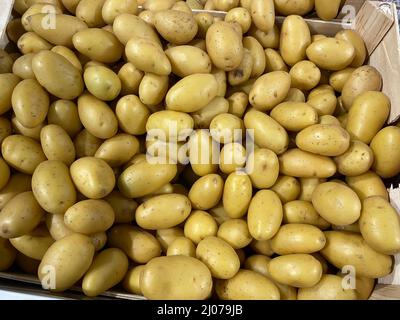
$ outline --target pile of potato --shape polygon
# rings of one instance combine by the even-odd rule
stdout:
[[[386,125],[390,110],[390,99],[381,92],[382,78],[376,69],[365,64],[368,58],[363,40],[355,31],[345,30],[332,37],[311,34],[308,25],[300,15],[312,10],[314,1],[230,0],[186,1],[154,0],[15,0],[14,15],[7,28],[10,44],[0,52],[0,271],[16,268],[38,276],[45,288],[59,292],[79,284],[87,296],[96,296],[121,283],[125,291],[156,299],[367,299],[374,288],[374,279],[390,274],[393,262],[392,255],[400,251],[400,223],[383,181],[400,173],[400,127]],[[225,19],[206,13],[192,14],[191,8],[202,8],[228,10]],[[278,12],[289,15],[280,27],[276,26],[274,3]],[[253,151],[243,135],[245,129],[253,131]],[[344,287],[351,276],[356,287]],[[162,156],[169,161],[153,161]]]

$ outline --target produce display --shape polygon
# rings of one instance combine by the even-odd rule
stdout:
[[[6,28],[10,43],[0,54],[0,271],[17,270],[38,276],[44,289],[60,293],[78,284],[86,296],[95,297],[114,287],[151,299],[256,299],[263,300],[368,299],[377,279],[390,274],[393,267],[393,255],[400,252],[400,223],[397,211],[391,206],[384,181],[400,174],[400,126],[386,125],[391,106],[390,99],[382,91],[382,75],[368,64],[368,54],[363,40],[354,30],[341,30],[333,37],[312,33],[303,16],[315,10],[320,19],[330,20],[337,16],[343,1],[337,0],[206,0],[16,0],[12,19]],[[226,15],[198,12],[192,9],[226,11]],[[276,15],[286,16],[278,26]]]

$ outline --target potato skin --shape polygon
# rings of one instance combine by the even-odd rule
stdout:
[[[246,214],[249,205],[252,197],[252,184],[249,176],[244,174],[239,174],[233,171],[227,178],[225,182],[222,200],[224,209],[229,217],[234,218],[239,218]]]
[[[374,171],[369,171],[361,175],[352,177],[346,177],[346,181],[349,186],[356,192],[360,199],[363,200],[371,196],[380,196],[388,201],[389,197],[388,192],[382,180]]]
[[[283,205],[283,222],[287,224],[306,224],[315,226],[322,230],[329,229],[330,223],[320,216],[314,208],[310,201],[300,200],[295,200],[287,202]]]
[[[203,210],[208,210],[217,205],[222,197],[224,182],[220,175],[214,174],[210,174],[202,177],[197,180],[192,186],[189,192],[188,196],[192,204],[193,208]]]
[[[318,120],[318,113],[313,107],[306,103],[302,102],[295,102],[289,101],[278,104],[271,112],[270,116],[275,120],[282,126],[287,130],[297,132],[302,130],[310,126],[317,124]]]

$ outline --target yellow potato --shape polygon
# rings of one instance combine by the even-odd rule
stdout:
[[[266,189],[272,187],[276,182],[278,178],[279,172],[279,163],[278,158],[275,153],[267,149],[263,148],[257,148],[253,153],[248,156],[247,170],[250,178],[254,187],[260,189]]]
[[[72,101],[64,100],[57,100],[50,105],[49,110],[47,116],[48,123],[57,125],[61,127],[72,137],[76,136],[77,133],[81,131],[82,125],[79,118],[78,111],[76,104]]]
[[[248,34],[253,37],[265,48],[277,49],[279,48],[280,38],[280,33],[279,29],[275,24],[273,27],[270,31],[266,32],[266,33],[252,25],[249,30]]]
[[[188,145],[189,151],[189,157],[191,168],[195,174],[199,176],[203,176],[208,174],[217,172],[218,168],[219,145],[217,143],[211,136],[208,130],[197,130],[190,136]]]
[[[140,84],[139,89],[139,96],[141,101],[146,105],[157,105],[161,103],[165,97],[166,93],[167,93],[169,84],[169,80],[168,76],[162,76],[150,73],[146,73],[143,78]]]
[[[215,116],[212,120],[209,127],[212,136],[214,140],[220,143],[226,144],[241,140],[243,133],[243,126],[244,128],[243,122],[240,118],[234,115],[227,113],[223,113]]]
[[[283,205],[283,223],[290,224],[307,224],[315,226],[323,230],[329,228],[330,223],[320,216],[314,208],[311,202],[303,200],[294,200],[288,202]]]
[[[194,17],[197,23],[198,27],[197,37],[203,39],[205,39],[208,28],[214,23],[214,16],[207,12],[198,12]],[[230,22],[232,21],[227,21],[225,18],[225,21]]]
[[[241,26],[242,32],[244,35],[249,30],[251,25],[252,19],[250,12],[245,8],[241,7],[237,7],[229,10],[226,15],[224,20],[227,22],[233,23],[237,23]]]
[[[119,248],[131,259],[135,262],[142,264],[146,263],[155,257],[161,256],[161,245],[153,235],[137,227],[127,224],[120,224],[112,227],[108,232],[108,242],[109,246]]]
[[[25,32],[19,39],[17,43],[17,45],[22,54],[37,53],[41,51],[42,50],[50,50],[53,46],[48,42],[33,32]]]
[[[79,158],[89,156],[94,156],[95,153],[101,144],[102,144],[103,140],[98,138],[93,135],[88,131],[84,129],[76,136],[74,141],[76,152],[77,158]]]
[[[113,287],[123,280],[124,277],[128,270],[129,263],[127,257],[123,251],[117,248],[108,248],[98,254],[94,259],[92,264],[82,280],[82,288],[85,295],[90,297],[94,297]]]
[[[62,56],[66,59],[76,68],[80,71],[82,71],[82,67],[81,63],[75,53],[70,49],[64,46],[56,46],[52,48],[51,51],[56,53]]]
[[[135,135],[139,135],[146,132],[146,124],[148,119],[150,115],[150,111],[140,100],[137,96],[133,95],[129,95],[123,97],[118,101],[115,112],[118,120],[119,126],[124,132]]]
[[[180,299],[195,300],[206,299],[211,295],[212,285],[212,279],[211,274],[205,264],[195,258],[184,256],[170,256],[166,257],[153,258],[143,269],[140,276],[140,289],[145,297],[152,300],[157,300],[161,299],[166,300],[182,300]]]
[[[234,86],[242,84],[246,82],[251,76],[253,68],[254,69],[253,65],[254,63],[253,58],[249,50],[245,48],[243,54],[243,58],[239,66],[233,70],[229,71],[228,76],[228,81],[231,86]]]
[[[301,61],[297,63],[291,68],[289,73],[291,77],[291,86],[298,89],[303,90],[310,90],[318,85],[320,81],[321,77],[321,72],[317,66],[313,62],[304,60],[306,61]]]
[[[271,111],[270,116],[275,120],[288,131],[298,132],[304,129],[317,123],[318,121],[318,114],[316,110],[308,104],[303,102],[284,102],[279,104]]]
[[[0,190],[0,211],[5,206],[8,201],[9,201],[18,194],[23,192],[30,191],[31,189],[31,176],[19,173],[14,173],[16,174],[11,175],[9,180],[7,184],[1,189]]]
[[[344,1],[338,0],[332,0],[334,1],[326,0],[315,0],[315,9],[318,16],[320,18],[328,21],[333,19],[337,17],[341,4]]]
[[[71,165],[71,164],[75,159],[75,148],[73,143],[71,139],[67,133],[64,129],[57,125],[52,124],[43,127],[40,133],[40,138],[42,147],[47,159],[51,160],[55,160],[63,162],[67,165]]]
[[[250,244],[252,240],[252,236],[250,235],[248,227],[246,221],[239,219],[231,219],[224,222],[219,226],[217,234],[218,238],[220,238],[224,240],[235,249],[240,249],[245,247]]]
[[[47,214],[45,219],[46,221],[46,225],[53,239],[57,241],[65,237],[74,233],[73,231],[68,228],[65,224],[64,219],[64,214]]]
[[[311,287],[307,288],[300,288],[298,292],[298,300],[357,300],[357,295],[356,290],[352,289],[343,289],[343,281],[342,277],[336,275],[328,274],[324,274],[319,282],[315,285]]]
[[[291,66],[295,65],[299,61],[305,60],[306,56],[306,48],[310,45],[311,41],[311,37],[309,28],[307,24],[302,17],[296,15],[292,15],[285,18],[281,29],[280,42],[280,52],[283,59],[286,63]]]
[[[144,0],[143,8],[150,11],[154,11],[167,10],[171,8],[176,1],[177,0],[146,0],[145,2]]]
[[[316,88],[310,92],[307,99],[307,103],[311,106],[317,111],[320,116],[325,115],[332,115],[337,107],[338,101],[332,87],[327,86],[323,85]]]
[[[140,287],[140,280],[141,274],[145,267],[145,265],[138,265],[127,271],[127,272],[124,279],[123,278],[122,285],[123,287],[127,292],[132,293],[138,295],[143,295],[141,290]]]
[[[391,255],[396,254],[400,249],[400,222],[396,210],[392,207],[388,201],[378,196],[368,198],[363,201],[363,207],[359,223],[361,233],[367,244],[379,252]]]
[[[247,107],[248,101],[248,97],[246,93],[242,92],[237,92],[235,93],[234,93],[230,96],[227,99],[229,106],[227,111],[232,114],[240,118],[242,118],[245,111]]]
[[[333,176],[336,172],[336,166],[333,160],[328,157],[318,155],[298,149],[290,149],[284,153],[279,157],[280,165],[280,173],[286,175],[294,177],[305,178],[327,178]]]
[[[86,87],[90,93],[96,97],[101,100],[108,101],[114,100],[119,94],[121,90],[121,82],[117,75],[110,69],[106,67],[100,66],[91,66],[93,67],[86,68],[84,74],[84,80]]]
[[[277,179],[275,183],[271,188],[271,190],[275,192],[279,197],[280,199],[283,204],[287,202],[295,200],[299,196],[301,191],[300,188],[300,184],[299,182],[296,178],[288,176],[282,175],[277,178]]]
[[[34,53],[30,53],[23,55],[16,60],[13,65],[12,69],[12,73],[22,79],[33,79],[36,77],[35,76],[32,69],[32,60],[35,55]]]
[[[174,228],[161,229],[157,230],[156,233],[156,237],[161,246],[164,253],[166,253],[169,246],[175,239],[185,236],[183,231],[182,228],[178,227],[172,227]]]
[[[230,23],[221,21],[222,22],[217,22],[211,25],[207,32],[206,41],[207,51],[213,63],[216,67],[225,71],[230,71],[237,68],[242,60],[243,54],[242,34],[237,32],[232,26],[235,25]]]
[[[211,61],[207,53],[199,48],[187,45],[183,45],[181,46],[177,46],[167,49],[165,53],[171,62],[172,72],[180,77],[185,77],[192,74],[201,73],[210,73],[212,65],[211,66]]]
[[[115,183],[115,177],[111,168],[104,160],[92,157],[84,157],[75,161],[70,167],[70,174],[75,185],[80,192],[87,197],[93,199],[99,199],[106,196],[114,189]]]
[[[284,15],[299,15],[301,16],[306,14],[312,10],[314,6],[314,0],[301,0],[297,1],[289,0],[274,0],[276,10],[281,14]]]
[[[350,67],[331,73],[329,77],[329,84],[338,92],[342,92],[344,86],[347,81],[350,77],[351,77],[352,73],[357,69]]]
[[[343,154],[339,156],[334,159],[337,165],[338,172],[346,176],[358,176],[368,171],[372,165],[374,160],[374,155],[370,147],[364,143],[356,140],[351,142],[349,149]]]
[[[74,47],[76,48],[76,50],[85,55],[91,59],[99,62],[108,63],[113,63],[117,61],[121,58],[123,51],[123,47],[114,34],[105,30],[97,28],[90,28],[88,29],[82,30],[75,33],[72,39]]]
[[[53,291],[58,292],[66,290],[73,286],[86,272],[89,268],[92,262],[95,251],[95,249],[89,237],[79,234],[73,234],[55,242],[46,252],[39,266],[38,273],[39,280],[49,289]]]
[[[113,0],[107,0],[104,3],[103,7],[102,5],[102,17],[105,23],[111,25],[118,15],[125,13],[136,15],[138,8],[137,0],[127,0],[123,1]]]
[[[258,41],[258,40],[253,37],[249,36],[243,38],[243,43],[244,49],[245,49],[249,50],[253,61],[252,69],[250,78],[257,78],[261,76],[264,72],[266,64],[266,59],[264,51],[262,46]]]
[[[346,177],[346,181],[349,186],[354,190],[362,201],[369,197],[376,196],[380,196],[388,201],[389,196],[386,188],[381,178],[374,172],[369,171],[361,175],[352,177]]]
[[[277,50],[270,48],[268,48],[264,50],[266,59],[265,66],[265,71],[268,72],[279,71],[283,71],[288,72],[288,69],[280,54]]]
[[[5,271],[10,268],[13,264],[15,260],[17,255],[17,251],[10,243],[8,239],[0,238],[0,271]]]
[[[256,145],[262,148],[266,148],[272,150],[277,154],[281,154],[286,151],[289,143],[289,138],[287,133],[283,127],[277,122],[272,118],[264,113],[256,110],[252,110],[247,112],[244,118],[244,124],[247,129],[254,129],[254,140]]]
[[[9,110],[12,106],[12,96],[14,88],[15,88],[20,81],[20,79],[15,75],[11,73],[3,73],[5,74],[0,74],[0,114],[3,114]]]
[[[275,22],[275,18],[274,1],[272,0],[256,0],[251,2],[250,9],[252,20],[257,28],[264,32],[269,32],[273,27]]]
[[[349,30],[343,30],[338,32],[335,36],[336,39],[341,39],[347,41],[352,44],[355,49],[355,56],[351,64],[351,67],[359,67],[363,65],[365,61],[367,54],[366,46],[365,45],[364,41],[360,35],[356,32],[348,29]]]
[[[106,0],[81,0],[77,6],[75,10],[75,14],[77,18],[78,18],[87,24],[87,26],[91,28],[96,27],[101,27],[106,24],[102,16],[102,8]]]
[[[325,234],[327,241],[325,248],[320,252],[327,261],[336,267],[340,269],[348,265],[352,265],[355,269],[357,276],[372,278],[379,278],[388,275],[392,270],[392,257],[378,252],[371,248],[359,234],[345,231],[326,231]]]
[[[135,200],[124,197],[119,191],[112,191],[108,196],[104,198],[111,206],[113,208],[115,215],[115,223],[131,223],[135,218],[135,212],[138,206],[137,202]]]
[[[374,156],[374,162],[372,167],[375,172],[383,178],[388,178],[396,176],[400,171],[400,163],[394,159],[399,159],[400,155],[400,149],[399,145],[400,137],[400,128],[396,126],[389,126],[379,131],[372,140],[370,146],[373,152]]]
[[[210,209],[218,204],[222,197],[224,182],[220,175],[216,174],[209,174],[199,178],[190,189],[188,196],[192,204],[193,208],[202,210],[206,210]]]
[[[246,214],[248,208],[252,197],[252,185],[251,180],[248,175],[242,173],[232,172],[227,178],[225,182],[222,201],[224,209],[230,218],[239,218]]]
[[[301,288],[306,288],[314,286],[320,281],[322,274],[322,268],[321,263],[310,254],[287,254],[289,255],[279,256],[271,260],[268,267],[269,274],[274,281],[291,286]]]
[[[122,66],[118,72],[118,76],[121,82],[121,94],[122,96],[129,95],[138,94],[139,86],[142,79],[144,75],[144,73],[136,68],[132,63],[128,62]]]
[[[319,117],[319,119],[318,123],[321,124],[330,125],[334,125],[341,126],[341,124],[339,120],[335,117],[331,115],[323,115]]]
[[[197,245],[201,241],[207,237],[212,236],[216,236],[218,228],[216,222],[212,216],[206,212],[199,210],[194,210],[190,215],[186,221],[184,227],[184,233],[185,237],[186,237],[192,241]]]
[[[390,111],[390,100],[385,94],[375,91],[368,91],[359,95],[354,101],[350,110],[346,127],[346,129],[350,134],[353,139],[359,140],[367,144],[369,144],[374,137],[383,126],[386,121]]]
[[[217,96],[209,103],[201,109],[195,112],[191,113],[194,123],[195,128],[208,129],[210,125],[213,118],[220,114],[227,113],[229,110],[229,104],[228,100],[222,97]]]
[[[356,286],[357,298],[360,300],[367,300],[370,296],[375,286],[375,279],[372,279],[364,277],[357,277],[356,280]]]
[[[189,239],[185,237],[179,237],[173,241],[168,247],[167,254],[167,256],[184,256],[195,257],[196,255],[196,248],[192,241]]]

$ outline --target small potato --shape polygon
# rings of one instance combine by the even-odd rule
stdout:
[[[277,233],[282,221],[283,215],[282,204],[276,193],[270,190],[260,190],[255,194],[250,203],[248,211],[247,220],[249,231],[253,238],[257,240],[269,240]],[[269,214],[265,216],[265,207],[268,207]]]
[[[173,241],[168,247],[167,254],[167,256],[184,256],[195,257],[196,255],[196,248],[192,241],[189,239],[185,237],[179,237]]]
[[[182,300],[180,299],[194,300],[207,299],[211,294],[213,284],[211,274],[206,265],[197,259],[185,256],[169,256],[152,259],[143,269],[140,276],[140,289],[145,297],[152,300]]]
[[[0,271],[5,271],[10,268],[13,264],[17,255],[17,251],[10,243],[8,239],[0,238]]]
[[[346,177],[346,181],[349,186],[355,191],[361,200],[365,199],[372,196],[380,196],[388,201],[389,198],[387,190],[381,178],[374,172],[369,171],[361,175],[352,177]]]
[[[356,193],[346,185],[334,182],[328,182],[320,184],[316,187],[312,195],[312,203],[317,212],[325,219],[329,222],[335,225],[348,225],[354,223],[359,219],[361,212],[361,203]]]
[[[253,58],[248,49],[244,49],[243,58],[240,64],[236,69],[229,71],[228,76],[228,81],[231,86],[234,86],[242,84],[246,82],[251,76],[253,68]]]
[[[194,17],[197,23],[198,27],[197,37],[203,39],[205,39],[208,28],[214,23],[214,16],[207,12],[198,12]],[[226,21],[229,22],[231,21]]]
[[[287,202],[295,200],[299,195],[301,191],[300,188],[300,184],[298,180],[296,178],[288,176],[280,175],[277,179],[275,183],[271,188],[271,190],[275,192],[279,197],[281,201],[283,204]]]
[[[280,52],[282,57],[286,64],[293,66],[298,62],[305,60],[306,56],[306,48],[310,45],[311,41],[311,37],[309,28],[307,24],[301,16],[296,15],[292,15],[285,18],[281,29],[280,42]]]
[[[129,264],[128,259],[122,250],[115,248],[108,248],[101,252],[95,257],[91,266],[83,278],[82,284],[82,288],[85,295],[90,297],[94,297],[111,288],[121,282],[127,272]]]
[[[299,196],[299,200],[310,201],[311,201],[313,192],[318,185],[324,182],[326,182],[326,179],[322,178],[308,177],[310,178],[300,178],[301,192]]]
[[[253,187],[260,189],[266,189],[272,187],[276,182],[278,178],[279,172],[279,163],[277,155],[273,152],[267,149],[263,148],[257,148],[253,153],[248,156],[247,170],[250,178],[252,182]]]
[[[337,165],[338,172],[346,176],[358,176],[368,171],[372,165],[374,161],[374,155],[370,147],[364,143],[360,141],[352,141],[348,150],[343,154],[339,156],[334,159]]]
[[[202,129],[208,129],[210,125],[212,120],[217,116],[221,114],[228,113],[229,109],[229,104],[228,100],[222,97],[217,96],[212,100],[206,106],[199,110],[195,112],[191,113],[194,123],[195,128]]]
[[[374,162],[372,168],[377,174],[383,178],[388,178],[396,176],[400,171],[400,165],[399,161],[394,160],[400,158],[400,128],[396,126],[389,126],[379,131],[372,140],[370,146],[373,152],[374,156]]]
[[[161,103],[165,97],[166,93],[167,93],[169,84],[169,80],[168,76],[161,76],[153,74],[146,73],[141,82],[139,88],[139,95],[140,99],[144,104],[149,105],[157,105]]]
[[[78,190],[87,197],[93,199],[99,199],[108,195],[113,189],[115,185],[115,177],[111,168],[104,160],[92,157],[85,157],[77,160],[71,165],[70,170],[71,176],[74,183]]]
[[[182,78],[192,74],[201,73],[210,73],[212,65],[211,66],[211,61],[207,53],[199,48],[187,45],[183,45],[181,46],[177,46],[167,49],[165,53],[171,62],[172,72]]]
[[[211,25],[206,34],[206,41],[207,51],[213,63],[216,67],[225,71],[230,71],[236,69],[241,63],[243,56],[243,52],[242,35],[240,34],[233,28],[231,23],[220,21],[222,22],[217,22]]]
[[[372,139],[384,125],[390,112],[390,101],[386,95],[380,92],[374,91],[369,91],[361,94],[355,99],[350,110],[348,119],[346,129],[349,132],[353,139],[359,140],[367,144],[371,142]]]
[[[34,53],[30,53],[21,56],[14,62],[12,71],[14,75],[18,76],[22,79],[35,79],[35,76],[32,69],[32,60],[35,55]]]
[[[172,227],[174,228],[161,229],[157,230],[156,233],[156,238],[157,240],[160,244],[164,253],[166,253],[169,246],[174,240],[180,237],[184,237],[184,231],[179,227]]]
[[[289,138],[287,133],[283,127],[271,117],[262,112],[254,110],[250,110],[252,111],[247,112],[244,118],[244,124],[246,129],[254,129],[254,140],[257,146],[269,149],[279,155],[285,152],[288,147],[289,142]]]
[[[239,2],[239,0],[213,0],[213,4],[216,10],[223,11],[228,11],[238,6]]]
[[[104,4],[105,0],[81,0],[77,6],[75,12],[76,17],[86,23],[89,28],[100,27],[104,26],[106,24],[102,16],[102,8]]]
[[[236,7],[238,8],[233,8],[228,11],[225,17],[225,21],[227,22],[234,23],[238,23],[241,27],[243,34],[247,33],[247,32],[250,28],[252,20],[252,18],[250,12],[246,8],[240,7]]]
[[[351,76],[351,74],[357,69],[350,67],[349,67],[342,70],[331,73],[329,77],[329,83],[335,90],[336,91],[341,93],[345,84],[347,81]]]
[[[326,260],[337,268],[340,269],[347,265],[352,265],[355,269],[357,276],[372,278],[379,278],[388,275],[392,270],[392,257],[378,252],[371,248],[359,234],[343,231],[326,231],[325,234],[327,240],[327,244],[320,252]]]
[[[309,61],[300,61],[291,68],[289,73],[291,77],[291,86],[298,89],[303,90],[310,90],[318,85],[320,81],[321,77],[321,72],[318,68],[313,62]]]
[[[9,201],[18,194],[23,192],[30,191],[31,189],[31,177],[28,175],[23,174],[19,173],[14,173],[16,174],[11,175],[9,180],[7,184],[1,189],[0,190],[0,210],[3,209],[7,202]]]
[[[89,94],[89,93],[85,93],[78,98],[78,109],[79,117],[83,125],[90,133],[99,138],[103,139],[107,139],[113,137],[117,133],[118,127],[118,122],[116,117],[114,113],[110,107],[104,102]]]
[[[303,92],[300,90],[296,88],[291,88],[288,93],[287,97],[285,98],[284,102],[306,102],[305,96]]]
[[[266,59],[265,66],[265,71],[267,72],[280,71],[288,72],[288,69],[279,52],[278,51],[271,48],[268,48],[264,50]]]
[[[240,118],[242,118],[245,111],[247,107],[248,101],[248,97],[246,93],[242,92],[236,92],[227,98],[229,105],[228,112]]]
[[[106,67],[100,66],[91,66],[93,67],[86,68],[84,74],[84,80],[87,90],[97,98],[104,101],[110,101],[115,99],[119,94],[121,90],[121,82],[117,75],[110,69]]]
[[[307,98],[307,103],[315,109],[320,116],[327,115],[332,115],[337,107],[338,101],[334,92],[332,88],[328,86],[327,87],[323,85],[318,87],[311,91]]]
[[[118,72],[118,76],[121,82],[121,95],[123,96],[127,95],[138,94],[139,86],[142,79],[144,75],[144,73],[136,68],[132,63],[128,62],[122,66]]]
[[[109,246],[119,248],[131,259],[135,262],[143,265],[155,257],[161,256],[161,245],[153,235],[137,227],[127,224],[120,224],[112,227],[108,232],[108,242]]]
[[[189,157],[191,168],[197,176],[202,176],[213,173],[217,173],[218,167],[219,146],[217,143],[212,137],[208,130],[197,130],[190,136],[188,145]]]
[[[114,22],[115,18],[121,14],[125,13],[135,15],[137,14],[138,8],[137,0],[127,0],[123,1],[113,0],[106,0],[103,5],[102,8],[102,17],[105,23],[109,24],[110,25]]]
[[[88,29],[82,30],[74,34],[73,39],[72,37],[73,44],[76,50],[93,60],[104,63],[112,63],[116,62],[121,58],[123,51],[123,47],[114,34],[105,30],[97,28],[90,28]]]
[[[77,133],[81,131],[82,127],[79,117],[77,106],[73,101],[63,100],[57,100],[50,105],[49,110],[47,116],[48,123],[57,125],[64,129],[71,137],[76,137]]]
[[[125,49],[125,53],[129,62],[130,62],[139,70],[156,74],[161,76],[170,74],[172,69],[171,64],[166,55],[158,43],[150,39],[145,38],[133,37],[126,45]]]
[[[210,131],[213,138],[217,142],[225,144],[232,143],[241,139],[243,135],[243,126],[244,128],[243,122],[240,118],[234,115],[228,113],[224,113],[218,115],[213,118],[210,124]]]
[[[43,127],[40,133],[40,138],[42,147],[47,159],[51,160],[55,160],[63,162],[69,166],[75,159],[75,148],[73,143],[71,139],[67,133],[64,129],[57,125],[52,124]]]
[[[46,217],[46,225],[53,239],[57,241],[65,237],[74,233],[74,232],[67,227],[64,222],[64,214],[47,214]]]
[[[276,10],[281,14],[286,16],[293,15],[299,15],[301,16],[305,15],[313,9],[314,5],[314,1],[312,0],[302,0],[298,1],[286,0],[274,0]]]
[[[307,224],[295,223],[291,223],[282,226],[271,240],[271,247],[274,252],[280,255],[297,254],[301,253],[305,254],[317,252],[325,246],[326,240],[322,231],[317,227]]]
[[[225,97],[225,96],[227,89],[227,79],[225,71],[217,68],[213,66],[211,72],[211,73],[215,78],[217,82],[217,96],[220,97]]]
[[[9,110],[12,106],[12,96],[14,88],[17,86],[20,81],[20,79],[15,75],[11,73],[3,73],[5,74],[0,74],[0,114],[3,114]]]
[[[320,40],[309,45],[307,49],[307,57],[319,67],[326,70],[335,71],[341,70],[349,66],[352,62],[355,56],[356,52],[354,46],[349,42],[345,40],[332,38],[325,38]]]
[[[298,149],[290,149],[284,153],[279,157],[280,165],[280,173],[286,175],[302,178],[327,178],[333,176],[336,172],[336,166],[333,160],[328,157],[314,154]]]
[[[25,32],[19,39],[17,43],[17,45],[19,49],[22,54],[37,53],[41,51],[42,50],[50,50],[53,46],[48,42],[33,32]]]
[[[216,96],[218,87],[217,82],[214,76],[209,74],[192,74],[182,79],[169,89],[165,99],[167,108],[169,110],[187,112],[195,112],[201,109],[211,102]]]
[[[249,101],[252,106],[256,109],[260,111],[268,111],[272,109],[277,105],[283,101],[286,97],[289,91],[291,84],[291,80],[290,76],[287,72],[281,71],[274,71],[276,72],[271,72],[262,76],[256,80],[250,92],[249,97]]]
[[[47,115],[49,104],[49,97],[47,93],[35,79],[27,79],[20,82],[16,85],[12,94],[12,107],[18,121],[24,126],[28,128],[36,127],[44,121]]]
[[[45,284],[49,285],[47,277],[49,276],[49,270],[53,270],[55,279],[50,290],[57,292],[61,292],[70,288],[84,275],[91,265],[95,251],[95,249],[89,237],[79,234],[73,234],[55,242],[46,252],[39,266],[38,275],[39,279]]]
[[[234,218],[240,218],[245,215],[249,206],[252,196],[252,185],[250,177],[248,175],[241,173],[234,172],[229,174],[225,182],[222,201],[224,209],[229,217]]]
[[[283,206],[283,223],[290,224],[306,224],[315,226],[322,230],[329,228],[330,223],[320,216],[314,208],[311,202],[303,200],[295,200],[285,203]]]
[[[217,236],[217,229],[218,231],[217,223],[211,215],[204,211],[198,210],[194,210],[191,214],[186,221],[184,227],[184,233],[185,237],[186,237],[192,241],[197,245],[201,241],[207,237],[213,236]]]
[[[299,288],[306,288],[314,286],[320,281],[322,274],[322,267],[320,262],[311,255],[307,254],[287,254],[289,255],[279,256],[271,260],[268,267],[269,273],[272,279],[280,283]]]
[[[252,240],[252,236],[250,235],[248,227],[246,221],[239,219],[231,219],[224,222],[219,226],[217,234],[218,238],[220,238],[224,240],[235,249],[240,249],[245,247],[250,244]]]
[[[143,295],[141,290],[140,287],[140,280],[141,274],[145,267],[145,265],[138,265],[127,271],[127,272],[123,280],[122,285],[123,287],[127,292],[139,295]]]
[[[400,249],[400,222],[396,210],[392,207],[388,201],[378,196],[368,198],[363,201],[363,207],[359,223],[361,233],[367,244],[379,252],[390,255],[396,254]]]
[[[36,228],[40,222],[45,212],[39,205],[31,191],[27,191],[17,195],[7,202],[7,203],[0,212],[0,236],[3,238],[15,238],[27,234]]]
[[[284,102],[279,104],[271,111],[270,116],[286,129],[286,130],[296,132],[300,131],[304,129],[317,123],[318,121],[318,114],[316,110],[308,104],[303,102]]]
[[[130,166],[121,173],[118,180],[118,187],[123,195],[129,198],[136,198],[151,194],[156,191],[169,182],[174,178],[177,172],[177,168],[175,164],[166,164],[150,163],[146,161],[141,161]]]
[[[249,36],[243,38],[243,43],[244,49],[245,49],[249,50],[252,57],[253,64],[250,78],[257,78],[261,76],[264,72],[266,63],[266,59],[264,51],[262,46],[258,41],[258,40],[253,37]]]
[[[189,192],[188,196],[192,204],[193,208],[202,210],[206,210],[210,209],[214,207],[218,204],[222,197],[224,182],[220,175],[216,174],[209,174],[199,178],[192,186]]]
[[[266,32],[266,33],[259,29],[253,25],[252,25],[249,30],[248,34],[253,37],[265,48],[277,49],[279,48],[280,38],[280,33],[279,29],[276,24],[273,27],[270,31]]]
[[[355,99],[360,95],[365,92],[370,91],[380,91],[382,86],[382,77],[378,70],[371,66],[361,66],[354,71],[345,83],[342,89],[342,101],[344,106],[346,110],[350,110],[352,106]]]
[[[343,289],[343,278],[335,275],[329,274],[324,274],[319,282],[315,285],[311,287],[307,288],[300,288],[298,292],[298,300],[357,300],[357,295],[356,290],[352,289]]]
[[[150,115],[150,111],[140,100],[137,96],[133,95],[129,95],[123,97],[118,101],[115,112],[118,120],[119,126],[124,132],[134,135],[140,135],[146,133],[146,124],[148,119]]]
[[[115,223],[130,223],[134,221],[135,217],[135,212],[138,206],[137,202],[135,200],[124,197],[119,191],[112,191],[108,196],[104,198],[111,206],[113,208],[115,215]]]
[[[210,270],[213,277],[219,279],[229,279],[233,277],[238,271],[240,267],[240,262],[238,257],[235,251],[228,243],[223,240],[213,236],[204,238],[197,246],[196,253],[197,258],[205,264]]]
[[[254,271],[241,269],[234,277],[228,280],[217,280],[216,285],[216,292],[219,298],[223,300],[280,300],[280,292],[276,285],[266,277]]]
[[[74,142],[76,153],[77,158],[79,158],[89,156],[94,156],[95,153],[100,146],[102,144],[103,140],[96,137],[89,132],[85,129],[84,129],[75,137]]]
[[[10,239],[10,243],[20,252],[26,256],[33,259],[41,261],[48,248],[54,243],[54,240],[49,233],[46,227],[39,227],[27,234],[22,236]]]
[[[341,39],[347,41],[352,44],[355,49],[355,56],[351,64],[351,67],[359,67],[363,65],[365,61],[367,54],[366,46],[365,45],[364,41],[360,35],[356,32],[352,30],[343,30],[338,32],[335,36],[336,39]]]
[[[272,0],[256,0],[251,2],[250,9],[251,16],[253,22],[257,28],[264,32],[269,32],[273,27],[275,22],[275,18],[274,1]]]
[[[341,4],[342,1],[340,0],[329,1],[325,0],[315,0],[315,9],[318,16],[320,18],[327,21],[332,20],[337,17]]]
[[[33,71],[38,82],[50,93],[61,99],[71,100],[77,98],[83,91],[84,85],[80,71],[73,66],[67,59],[60,55],[51,51],[44,50],[36,54],[32,61],[32,65]]]

